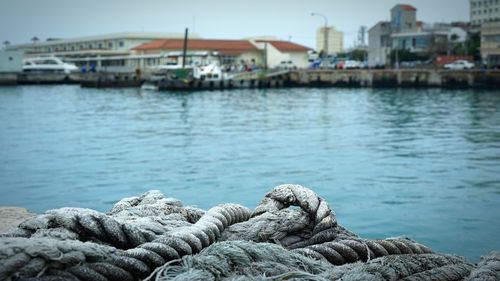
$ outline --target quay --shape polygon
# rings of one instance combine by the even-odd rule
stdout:
[[[117,72],[113,73],[103,72],[98,72],[96,73],[89,73],[81,74],[80,79],[80,86],[86,88],[130,88],[130,87],[134,88],[140,87],[146,81],[143,77],[134,73],[127,73]]]
[[[312,86],[327,87],[433,87],[456,88],[485,88],[498,89],[500,86],[500,71],[496,70],[466,70],[458,71],[427,69],[380,69],[374,70],[357,69],[353,70],[305,70],[291,71],[289,79],[290,83],[294,86],[301,86],[308,87]]]
[[[500,89],[500,70],[463,70],[459,71],[428,69],[362,69],[344,70],[322,69],[299,69],[294,70],[275,72],[265,75],[256,74],[224,81],[192,81],[185,83],[166,81],[160,86],[160,90],[205,90],[251,88],[302,87],[403,87],[437,87],[463,89],[467,88]],[[135,73],[107,72],[98,72],[96,73],[79,73],[67,75],[54,73],[35,74],[31,73],[0,73],[0,85],[65,84],[79,84],[83,87],[105,88],[110,87],[139,87],[151,77],[146,72],[142,76]]]

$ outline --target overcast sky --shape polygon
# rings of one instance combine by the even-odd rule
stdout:
[[[120,32],[148,31],[153,32],[183,32],[185,27],[200,34],[203,38],[234,39],[253,36],[270,35],[300,43],[310,47],[315,47],[315,32],[318,27],[324,25],[324,20],[317,16],[311,16],[311,12],[323,13],[328,19],[328,23],[345,33],[344,47],[352,46],[360,26],[364,25],[369,28],[380,20],[389,20],[390,8],[399,3],[411,4],[417,8],[417,19],[427,22],[452,21],[469,21],[469,0],[407,0],[403,1],[391,0],[210,0],[52,0],[0,0],[0,42],[7,40],[14,44],[28,42],[34,35],[45,41],[46,37],[65,38]]]

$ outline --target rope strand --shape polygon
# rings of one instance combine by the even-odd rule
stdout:
[[[131,281],[144,279],[151,280],[273,280],[277,279],[332,280],[500,280],[500,252],[493,252],[475,266],[458,257],[434,253],[430,248],[406,238],[363,239],[338,224],[335,214],[326,201],[307,188],[297,185],[280,185],[267,194],[253,212],[238,204],[223,204],[206,211],[191,207],[184,207],[179,200],[164,197],[159,191],[150,191],[140,196],[122,199],[106,214],[87,209],[75,208],[63,208],[49,211],[23,222],[16,230],[0,236],[0,280],[36,280],[40,281],[79,280],[120,280]]]

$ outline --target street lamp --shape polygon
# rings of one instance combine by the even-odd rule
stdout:
[[[324,21],[325,21],[324,32],[324,54],[327,55],[328,53],[328,20],[326,16],[322,14],[313,12],[312,14],[311,12],[311,16],[318,16],[323,17]]]

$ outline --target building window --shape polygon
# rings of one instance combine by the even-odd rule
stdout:
[[[92,49],[92,44],[88,44],[88,49]]]
[[[122,41],[119,42],[119,47],[124,47],[124,42]]]
[[[99,43],[98,45],[98,49],[102,49],[102,43]]]
[[[73,45],[71,48],[71,51],[74,51],[75,49],[75,47]]]

